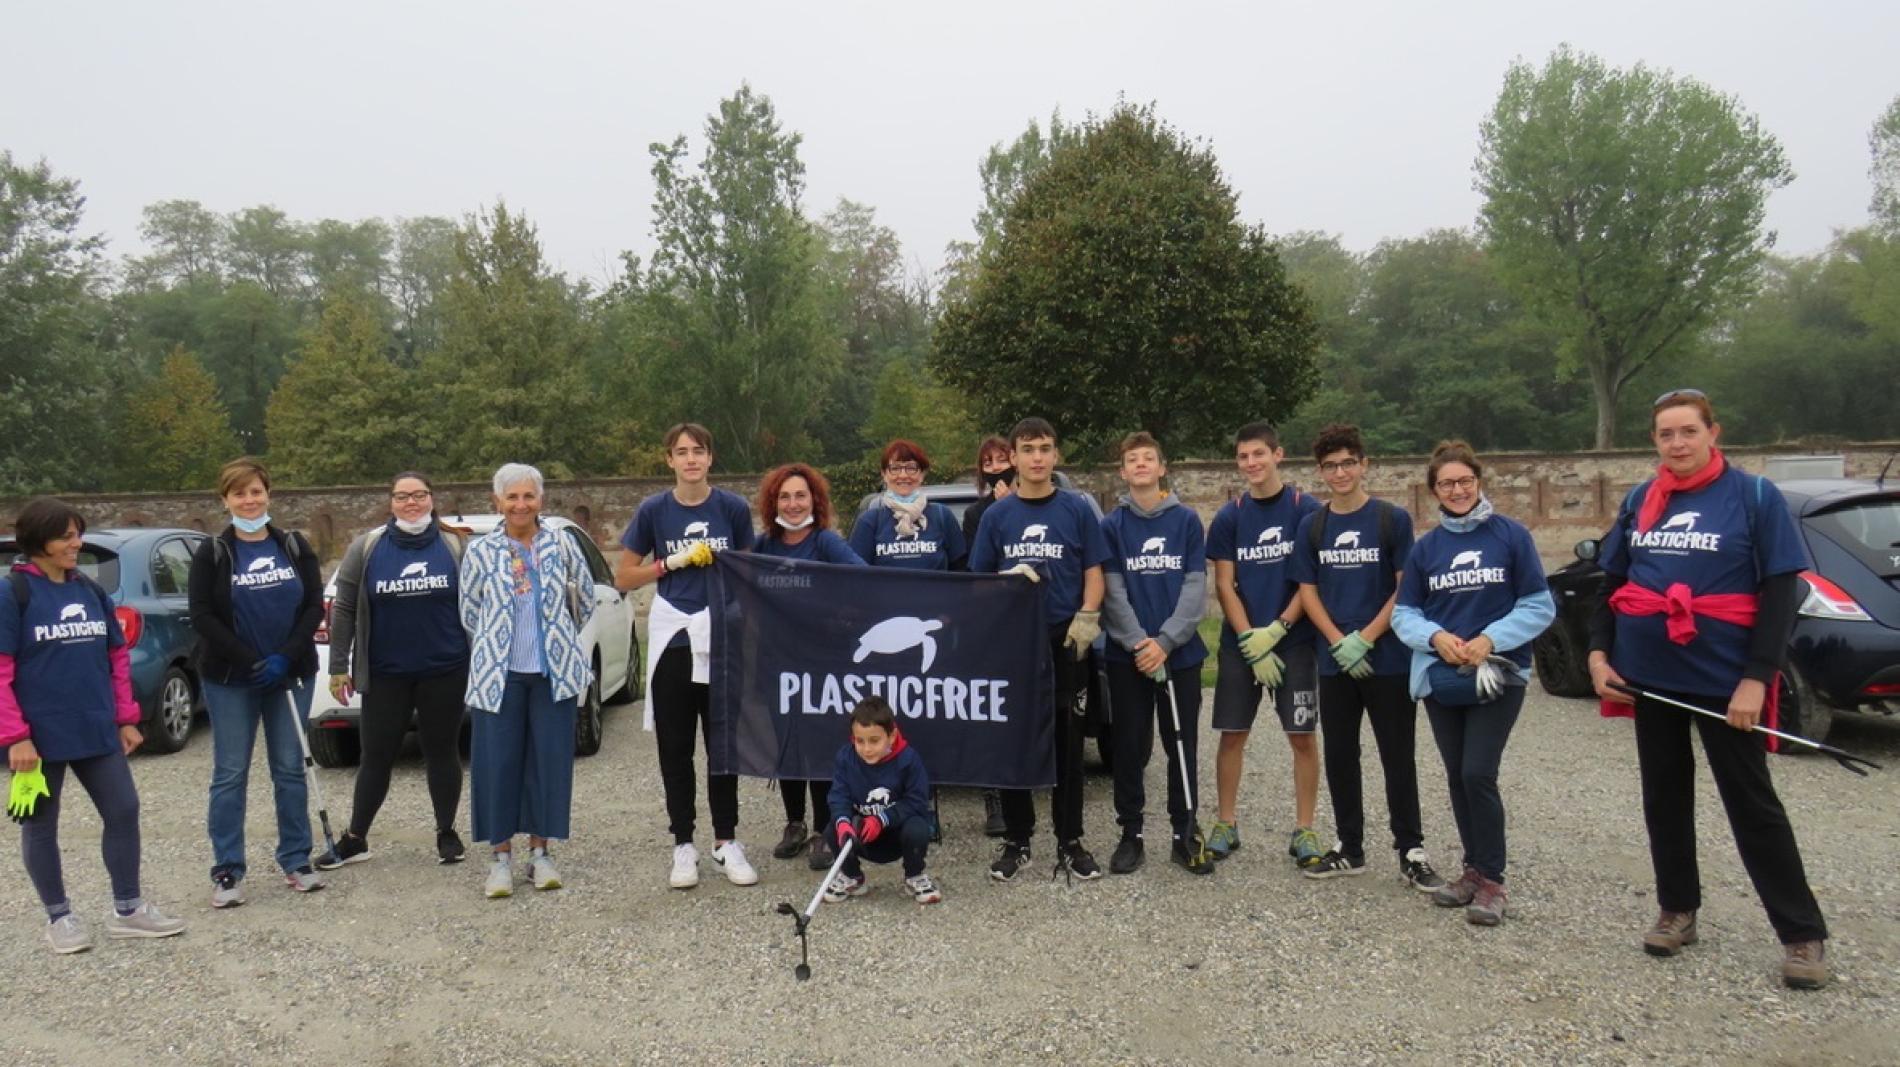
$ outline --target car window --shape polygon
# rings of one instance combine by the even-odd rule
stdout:
[[[578,527],[567,527],[566,532],[580,548],[588,563],[594,581],[598,584],[612,584],[612,573],[603,556],[590,538],[586,536]]]
[[[1875,498],[1809,517],[1806,521],[1811,527],[1846,548],[1874,571],[1884,577],[1900,576],[1900,500]]]
[[[120,562],[117,554],[106,549],[90,545],[82,545],[78,559],[80,571],[95,581],[108,593],[117,593],[120,583]],[[16,541],[9,537],[0,540],[0,566],[9,567],[15,562],[25,560]]]
[[[182,596],[187,594],[191,559],[190,548],[183,539],[174,537],[162,541],[154,552],[152,563],[153,584],[156,595],[165,596]]]

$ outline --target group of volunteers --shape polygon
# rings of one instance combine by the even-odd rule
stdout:
[[[615,585],[654,588],[646,649],[646,725],[654,734],[673,847],[668,885],[697,885],[695,737],[711,731],[709,563],[733,550],[834,564],[1011,574],[1040,585],[1056,692],[1050,813],[1057,871],[1087,882],[1104,872],[1084,842],[1081,703],[1092,649],[1101,644],[1113,712],[1113,807],[1119,834],[1107,870],[1128,875],[1145,864],[1145,777],[1158,731],[1166,762],[1170,861],[1201,876],[1242,848],[1239,785],[1247,741],[1265,697],[1290,748],[1294,819],[1285,850],[1303,876],[1324,880],[1367,872],[1360,738],[1367,719],[1377,748],[1398,877],[1475,925],[1496,926],[1508,915],[1506,821],[1498,784],[1501,759],[1525,698],[1533,642],[1556,613],[1529,530],[1492,508],[1480,459],[1459,440],[1438,445],[1424,470],[1437,522],[1418,537],[1410,513],[1368,493],[1369,457],[1356,427],[1326,426],[1311,445],[1325,499],[1283,481],[1284,448],[1270,423],[1248,423],[1233,436],[1243,488],[1207,525],[1169,489],[1163,444],[1141,431],[1120,441],[1118,472],[1127,489],[1104,517],[1088,496],[1060,485],[1056,428],[1029,417],[978,449],[979,501],[962,519],[921,492],[932,460],[915,442],[893,440],[880,455],[884,487],[839,534],[827,478],[802,462],[769,471],[754,506],[712,483],[713,435],[693,422],[669,428],[662,443],[675,486],[643,500],[622,536]],[[189,607],[214,748],[207,823],[214,909],[245,902],[244,804],[252,748],[261,725],[275,798],[278,865],[290,890],[322,889],[326,870],[362,861],[409,722],[420,736],[442,864],[461,861],[459,729],[469,718],[471,833],[490,849],[485,895],[509,897],[519,876],[540,890],[562,885],[549,845],[570,839],[576,702],[596,680],[579,636],[594,611],[593,581],[579,546],[542,519],[544,480],[534,467],[508,463],[492,477],[500,524],[478,537],[441,522],[427,477],[406,471],[392,481],[389,520],[352,541],[334,577],[328,685],[339,702],[361,697],[361,755],[349,824],[333,848],[313,857],[300,738],[318,668],[314,636],[324,617],[320,564],[307,540],[270,522],[270,475],[248,457],[225,465],[217,487],[231,521],[192,558]],[[1614,591],[1591,626],[1590,670],[1607,714],[1634,713],[1643,807],[1662,910],[1642,946],[1669,956],[1697,940],[1698,879],[1689,716],[1629,689],[1726,708],[1728,725],[1696,720],[1745,865],[1784,947],[1783,978],[1792,987],[1823,985],[1825,927],[1752,726],[1771,710],[1807,557],[1779,491],[1725,463],[1709,398],[1689,388],[1657,398],[1652,429],[1661,464],[1625,501],[1598,555]],[[77,566],[86,520],[63,502],[39,497],[18,514],[10,602],[0,613],[0,747],[6,745],[27,870],[46,910],[53,949],[75,953],[93,942],[64,892],[56,832],[68,770],[99,808],[114,904],[104,924],[108,937],[165,937],[185,928],[140,894],[138,800],[126,756],[141,743],[125,645],[108,596]],[[852,708],[830,781],[780,782],[786,827],[772,854],[826,871],[847,841],[853,850],[823,894],[835,903],[868,890],[860,859],[902,863],[904,889],[921,904],[943,899],[925,864],[933,830],[927,758],[908,743],[889,705],[872,696]],[[1414,750],[1420,701],[1444,764],[1462,854],[1455,879],[1440,877],[1426,852]],[[1003,839],[988,876],[1009,883],[1030,864],[1037,811],[1030,790],[1003,790],[989,800],[990,830]],[[1198,755],[1209,565],[1221,624],[1210,725],[1219,736],[1211,827],[1200,826]],[[713,866],[736,886],[760,881],[740,839],[737,777],[707,775]],[[1332,806],[1333,845],[1324,846],[1316,817],[1322,768]]]

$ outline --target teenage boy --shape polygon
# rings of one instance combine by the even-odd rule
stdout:
[[[1207,555],[1214,561],[1215,589],[1223,614],[1212,724],[1219,737],[1217,760],[1217,818],[1206,842],[1210,853],[1219,860],[1241,847],[1236,802],[1246,746],[1264,691],[1273,704],[1292,755],[1295,822],[1287,852],[1302,870],[1318,865],[1325,851],[1314,828],[1320,770],[1317,641],[1290,570],[1301,522],[1321,506],[1315,498],[1283,483],[1279,468],[1286,455],[1272,424],[1258,421],[1240,428],[1235,437],[1236,464],[1246,483],[1246,493],[1222,507],[1208,528]]]
[[[1101,523],[1110,554],[1104,569],[1107,674],[1114,713],[1113,797],[1122,837],[1109,861],[1111,873],[1130,874],[1142,865],[1146,770],[1151,756],[1157,719],[1167,762],[1167,806],[1172,829],[1172,860],[1193,874],[1212,874],[1214,867],[1195,822],[1199,789],[1196,750],[1201,695],[1198,672],[1208,653],[1197,631],[1206,603],[1206,559],[1201,525],[1197,514],[1160,486],[1167,469],[1160,443],[1147,432],[1125,436],[1120,445],[1120,474],[1129,490]],[[1164,687],[1171,691],[1172,715],[1159,710],[1171,700]]]
[[[886,863],[902,859],[905,889],[920,906],[941,902],[942,893],[924,869],[931,837],[930,786],[923,761],[897,728],[893,710],[881,697],[868,696],[850,714],[851,740],[837,753],[829,795],[829,809],[835,816],[831,835],[841,849],[847,840],[855,840],[854,848],[824,892],[825,902],[840,903],[870,891],[860,861]]]
[[[1360,753],[1361,719],[1369,717],[1383,770],[1391,832],[1402,878],[1419,891],[1430,892],[1445,884],[1429,863],[1423,844],[1415,762],[1416,705],[1409,693],[1410,652],[1390,630],[1402,565],[1413,545],[1413,526],[1407,511],[1371,497],[1363,482],[1370,468],[1361,436],[1354,425],[1330,425],[1321,430],[1312,450],[1330,494],[1329,504],[1306,518],[1296,536],[1293,573],[1306,612],[1326,646],[1318,665],[1324,765],[1338,833],[1338,844],[1302,873],[1313,879],[1362,874],[1366,870]]]
[[[698,854],[695,844],[695,735],[710,727],[708,579],[704,570],[716,551],[752,549],[751,509],[743,498],[708,482],[713,460],[712,434],[699,424],[682,423],[669,428],[664,437],[665,460],[676,476],[675,488],[644,499],[620,540],[625,549],[616,566],[615,586],[626,592],[657,583],[649,614],[646,674],[646,729],[655,734],[664,795],[675,846],[668,884],[686,890],[698,884]],[[738,808],[736,775],[708,775],[707,794],[715,838],[712,859],[734,885],[755,885],[759,877],[736,838]]]
[[[970,557],[971,572],[1016,572],[1041,582],[1055,682],[1056,779],[1051,800],[1051,816],[1057,844],[1057,867],[1085,880],[1100,878],[1101,869],[1082,842],[1082,720],[1079,700],[1086,678],[1085,662],[1091,645],[1100,634],[1100,609],[1106,590],[1101,566],[1110,556],[1098,517],[1081,493],[1059,490],[1052,477],[1060,458],[1055,429],[1045,420],[1032,417],[1017,423],[1009,436],[1017,476],[1014,493],[992,505],[981,519]],[[992,879],[1004,882],[1014,879],[1030,860],[1035,818],[1034,799],[1029,790],[1004,790],[1005,841],[990,869]],[[1039,656],[1042,650],[1023,650]]]

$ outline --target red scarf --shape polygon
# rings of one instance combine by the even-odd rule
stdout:
[[[1757,613],[1758,597],[1752,593],[1694,595],[1686,584],[1675,583],[1662,593],[1632,584],[1622,585],[1609,599],[1610,606],[1618,614],[1632,616],[1665,614],[1669,641],[1686,646],[1698,636],[1694,618],[1698,615],[1743,626],[1752,626]],[[1768,680],[1761,723],[1770,729],[1779,728],[1779,678],[1778,674]],[[1599,710],[1602,717],[1632,717],[1634,712],[1632,705],[1600,699]],[[1779,740],[1771,736],[1765,739],[1769,752],[1779,751]]]
[[[1726,459],[1718,448],[1712,448],[1710,460],[1702,469],[1686,477],[1678,477],[1665,465],[1658,465],[1656,477],[1650,482],[1636,517],[1637,532],[1647,532],[1662,518],[1672,494],[1679,492],[1691,492],[1706,487],[1723,474],[1726,469]]]

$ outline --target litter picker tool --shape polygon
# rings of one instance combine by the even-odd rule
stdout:
[[[1179,770],[1186,805],[1191,819],[1197,815],[1196,799],[1194,793],[1194,784],[1189,778],[1182,730],[1169,682],[1155,682],[1159,699],[1167,705],[1169,717],[1173,730],[1176,753],[1176,763]]]
[[[837,856],[803,913],[798,912],[790,902],[781,902],[776,909],[778,913],[795,917],[795,932],[800,942],[801,962],[795,966],[794,975],[798,981],[808,980],[811,975],[808,952],[808,927],[822,900],[825,889],[832,884],[857,843],[857,837],[851,834],[839,847]]]
[[[294,691],[286,686],[285,693],[294,730],[301,747],[304,771],[308,790],[316,805],[325,844],[331,853],[335,853],[336,847],[326,807],[315,771],[315,766],[303,718],[299,711]],[[301,681],[296,687],[301,688]]]
[[[1806,746],[1831,757],[1844,768],[1864,778],[1869,772],[1856,764],[1877,770],[1882,769],[1881,765],[1871,760],[1854,755],[1836,747],[1757,724],[1751,730],[1789,742]],[[1629,695],[1644,698],[1707,717],[1727,722],[1726,714],[1624,684],[1611,683],[1610,688]]]

